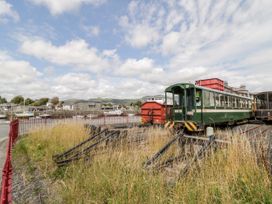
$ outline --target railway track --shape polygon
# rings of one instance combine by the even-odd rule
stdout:
[[[187,135],[183,135],[178,138],[180,139],[175,138],[172,140],[149,160],[148,161],[150,165],[152,164],[154,168],[159,171],[163,171],[166,176],[169,183],[174,183],[179,180],[187,174],[191,168],[198,166],[200,161],[204,158],[209,155],[210,152],[215,150],[220,147],[228,145],[232,143],[231,137],[227,137],[223,139],[216,139],[215,137],[211,138]],[[236,127],[236,129],[232,132],[232,136],[236,135],[248,138],[250,142],[252,148],[256,153],[259,162],[262,163],[266,162],[267,168],[271,173],[272,171],[272,151],[272,126],[261,124],[248,124],[242,126]],[[171,157],[161,162],[155,160],[160,158],[164,152],[166,146],[168,150],[176,141],[179,141],[179,146],[181,149],[180,154]],[[257,152],[258,149],[262,151]],[[181,139],[184,142],[180,142]],[[270,161],[267,164],[268,159]]]
[[[272,130],[272,126],[271,125],[261,124],[251,125],[253,124],[247,124],[245,125],[239,126],[235,128],[232,131],[233,134],[236,134],[242,136],[246,136],[250,138],[250,137],[259,136],[265,136],[263,135],[271,130]]]
[[[92,157],[96,155],[102,154],[106,152],[105,150],[111,147],[112,148],[121,143],[121,142],[125,142],[127,145],[136,144],[138,145],[146,141],[145,134],[146,128],[140,128],[136,130],[131,130],[134,131],[136,136],[132,138],[128,136],[130,129],[124,129],[126,128],[118,129],[109,129],[105,128],[105,129],[90,127],[85,127],[89,129],[89,135],[91,136],[82,142],[59,154],[53,155],[52,159],[59,167],[68,165],[73,162],[83,159],[87,161]]]
[[[145,162],[144,168],[151,169],[164,173],[168,179],[167,180],[171,183],[175,182],[179,180],[190,171],[191,168],[199,167],[203,158],[207,157],[210,153],[218,148],[221,148],[232,143],[231,137],[220,138],[212,137],[203,137],[187,135],[182,132],[178,132],[169,142]],[[131,129],[122,129],[122,131],[115,129],[108,130],[108,129],[101,130],[92,127],[90,133],[92,136],[86,140],[64,152],[53,156],[53,159],[59,167],[64,166],[81,159],[88,160],[97,154],[103,154],[108,146],[123,139],[127,145],[136,143],[145,145],[148,143],[146,139],[146,128],[139,128],[132,139],[128,137],[128,132]],[[272,173],[272,166],[270,165],[272,161],[272,136],[270,136],[272,132],[272,126],[261,124],[245,124],[247,125],[236,126],[232,131],[232,136],[236,135],[248,138],[250,142],[250,144],[257,153],[257,148],[262,149],[260,156],[259,154],[257,159],[261,162],[269,160],[266,164],[268,170]],[[166,152],[172,148],[176,148],[176,154],[170,156]],[[258,140],[258,138],[266,138],[266,143],[262,140]]]

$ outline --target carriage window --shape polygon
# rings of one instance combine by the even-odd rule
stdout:
[[[241,107],[243,110],[244,106],[244,99],[241,99]]]
[[[221,107],[225,107],[225,97],[226,96],[222,95],[220,97],[220,103]]]
[[[209,92],[205,91],[203,91],[204,107],[209,107],[210,106],[209,101]]]
[[[250,101],[246,100],[246,109],[250,108],[249,107],[249,102]]]
[[[257,105],[257,108],[260,109],[262,108],[262,102],[258,97],[256,101]]]
[[[266,108],[271,109],[272,107],[272,94],[271,93],[267,94],[269,95],[268,98],[268,107]]]
[[[242,99],[243,103],[242,101],[242,108],[245,109],[246,107],[246,100],[244,99]]]
[[[232,108],[237,108],[237,101],[236,97],[233,97],[233,104]]]
[[[204,98],[204,107],[214,107],[215,103],[214,98],[214,94],[213,92],[205,91],[203,92],[204,96],[203,94]]]
[[[225,96],[225,107],[229,107],[229,103],[230,97],[229,96]]]
[[[252,101],[250,100],[249,99],[248,103],[250,110],[252,107]]]
[[[266,94],[262,94],[257,96],[259,105],[260,110],[261,109],[266,109],[267,107],[267,103]]]
[[[230,96],[229,97],[229,106],[230,108],[234,108],[234,97]]]
[[[220,98],[221,94],[215,93],[215,103],[216,107],[221,107]]]
[[[180,95],[178,94],[174,94],[174,105],[175,105],[179,106],[180,104]]]
[[[203,93],[204,103],[204,107],[210,107],[210,99],[209,98],[210,96],[208,91],[204,91]]]
[[[173,105],[173,94],[169,92],[166,92],[166,96],[165,94],[166,98],[167,99],[165,99],[167,103],[167,105]]]
[[[241,99],[239,98],[237,98],[237,108],[240,109],[241,107],[241,102],[240,104]]]
[[[215,106],[215,102],[214,93],[213,92],[209,92],[210,94],[210,106],[213,107]]]
[[[202,101],[201,96],[201,90],[196,90],[196,105],[197,107],[201,107],[202,103],[201,105],[201,99]]]

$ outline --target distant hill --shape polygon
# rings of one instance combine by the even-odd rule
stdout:
[[[132,103],[134,103],[142,99],[120,99],[104,98],[93,98],[88,100],[89,101],[95,102],[110,103],[117,104],[128,105]]]
[[[104,98],[92,98],[87,100],[79,99],[70,99],[64,100],[62,101],[66,104],[73,104],[83,102],[92,102],[105,103],[109,103],[125,105],[131,105],[129,104],[134,103],[142,99],[120,99]]]

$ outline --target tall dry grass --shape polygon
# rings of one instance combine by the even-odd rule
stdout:
[[[102,154],[99,153],[88,162],[77,162],[67,167],[61,168],[57,168],[52,160],[52,155],[61,152],[86,138],[87,134],[83,126],[75,124],[68,124],[49,129],[43,129],[29,135],[18,142],[15,148],[18,158],[23,154],[27,153],[34,164],[46,176],[51,179],[52,185],[51,191],[57,192],[61,199],[52,197],[50,202],[55,203],[59,202],[66,203],[272,203],[271,179],[264,166],[257,161],[256,152],[252,148],[248,140],[237,137],[233,137],[232,144],[225,148],[219,149],[203,160],[183,178],[173,186],[167,185],[165,175],[160,172],[146,171],[143,167],[144,162],[167,142],[173,137],[169,131],[158,128],[150,128],[146,133],[147,139],[140,144],[123,142],[118,147],[110,148]],[[165,154],[167,158],[174,155],[179,151],[177,144]],[[138,132],[137,128],[129,130],[128,138],[132,138]]]

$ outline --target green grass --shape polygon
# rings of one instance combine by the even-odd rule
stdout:
[[[51,180],[51,186],[50,191],[61,198],[52,196],[50,202],[55,203],[61,202],[64,203],[272,203],[272,192],[270,176],[268,174],[263,165],[257,164],[257,159],[247,140],[234,139],[233,144],[228,147],[215,152],[209,157],[205,159],[199,164],[199,168],[194,168],[187,176],[182,179],[174,186],[167,185],[164,172],[157,172],[147,171],[143,169],[143,162],[153,154],[169,140],[171,135],[168,131],[159,129],[150,129],[148,133],[148,144],[141,146],[134,145],[130,146],[124,145],[108,151],[104,154],[99,155],[95,157],[89,162],[77,162],[67,167],[57,168],[52,160],[52,155],[61,152],[88,137],[83,126],[76,124],[70,124],[66,125],[61,125],[51,129],[43,129],[35,132],[18,141],[15,147],[14,154],[15,161],[19,160],[24,155],[28,155],[32,164],[39,169],[42,174]],[[172,155],[175,151],[171,150],[169,154]],[[132,129],[129,134],[134,134]]]

